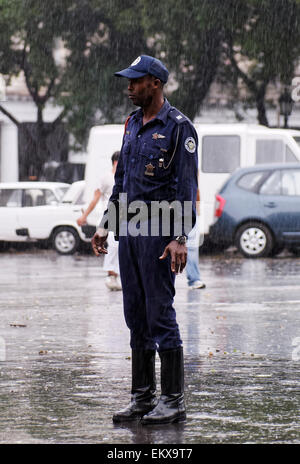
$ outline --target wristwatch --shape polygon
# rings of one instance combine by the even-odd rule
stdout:
[[[176,240],[180,245],[185,245],[187,241],[187,237],[184,235],[183,235],[176,237],[175,241]]]

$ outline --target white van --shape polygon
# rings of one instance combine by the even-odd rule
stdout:
[[[215,196],[230,174],[240,167],[252,166],[257,164],[300,161],[300,131],[281,129],[271,129],[264,126],[245,124],[195,124],[199,140],[198,154],[199,158],[199,177],[202,233],[208,235],[209,227],[214,222]]]
[[[93,197],[94,191],[98,188],[101,177],[112,169],[112,164],[111,157],[115,151],[117,151],[121,149],[124,130],[124,125],[117,124],[115,125],[110,125],[94,126],[90,131],[87,149],[87,159],[84,178],[86,185],[84,195],[84,200],[89,203]]]
[[[201,234],[208,235],[209,227],[214,222],[215,195],[232,172],[239,167],[251,166],[257,164],[272,162],[291,162],[300,161],[300,131],[284,129],[271,129],[264,126],[236,123],[238,124],[194,124],[199,138],[199,149],[198,147],[201,214]],[[96,188],[98,180],[105,171],[111,169],[111,157],[114,151],[120,150],[124,131],[124,125],[110,125],[96,126],[91,129],[88,144],[88,154],[85,175],[86,186],[85,193],[85,201],[90,201]]]

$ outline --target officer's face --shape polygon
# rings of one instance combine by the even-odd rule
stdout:
[[[128,94],[129,98],[133,103],[134,105],[142,107],[149,105],[155,94],[159,85],[160,81],[152,76],[148,75],[140,78],[134,79],[128,79]]]

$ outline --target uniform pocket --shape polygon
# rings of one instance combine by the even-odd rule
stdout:
[[[139,158],[140,156],[140,173],[142,176],[154,179],[165,175],[166,173],[164,167],[164,157],[162,153],[157,151],[156,152],[152,151],[152,152],[148,154],[140,153]]]
[[[141,146],[140,155],[139,153],[140,161],[140,174],[147,178],[153,178],[151,179],[160,178],[166,176],[169,172],[169,168],[167,169],[169,163],[170,157],[170,151],[168,145],[168,138],[163,138],[165,139],[151,140],[151,143],[145,143]]]

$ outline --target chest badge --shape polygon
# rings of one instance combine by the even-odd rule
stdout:
[[[154,172],[155,166],[154,166],[150,163],[146,165],[145,166],[146,170],[145,170],[144,174],[148,176],[154,176]]]
[[[152,139],[156,140],[158,139],[162,139],[167,138],[163,135],[158,133],[153,133],[152,135]]]

